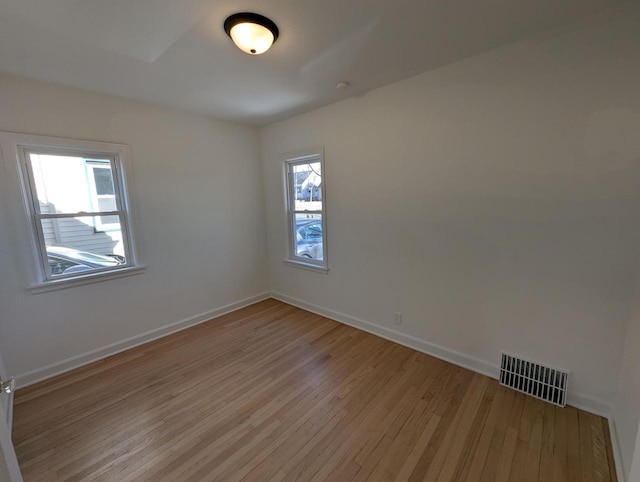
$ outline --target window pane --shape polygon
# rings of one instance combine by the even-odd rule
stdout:
[[[100,196],[97,200],[98,211],[117,211],[115,196]],[[115,223],[119,223],[119,217],[116,215],[112,215],[108,216],[99,216],[101,226],[96,226],[101,230],[109,229],[111,224]]]
[[[310,162],[312,163],[294,164],[292,167],[293,192],[292,197],[295,201],[295,210],[322,211],[322,175],[320,162]]]
[[[93,174],[96,190],[96,195],[115,195],[111,167],[107,165],[108,166],[102,167],[93,167]]]
[[[296,214],[295,241],[295,252],[296,256],[317,260],[323,260],[323,240],[322,215],[318,214],[311,215],[303,214]]]
[[[97,231],[95,227],[99,222],[99,216],[83,216],[81,217],[44,219],[40,220],[44,236],[50,273],[52,277],[76,273],[81,274],[85,271],[108,268],[117,268],[126,262],[126,255],[119,220],[114,223],[114,229],[108,232]]]
[[[52,213],[96,212],[101,210],[98,199],[103,195],[114,196],[113,178],[110,161],[106,159],[86,159],[82,157],[28,153],[28,159],[32,169],[36,193],[41,213]]]

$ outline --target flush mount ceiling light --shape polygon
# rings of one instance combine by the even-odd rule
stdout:
[[[240,50],[252,55],[258,55],[266,52],[277,39],[279,34],[279,30],[273,21],[259,14],[246,12],[232,14],[224,21],[224,28],[226,32]]]

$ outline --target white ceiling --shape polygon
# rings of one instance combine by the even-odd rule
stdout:
[[[0,0],[0,72],[8,73],[133,98],[251,124],[263,124],[352,96],[585,17],[612,5],[617,0],[275,0],[268,2],[253,0]],[[222,27],[225,17],[239,11],[252,11],[268,16],[278,24],[281,37],[265,55],[252,57],[233,46]],[[341,91],[335,88],[337,81],[348,80],[352,87]]]

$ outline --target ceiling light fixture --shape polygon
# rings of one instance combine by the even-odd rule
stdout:
[[[258,55],[266,52],[277,39],[279,35],[279,30],[275,23],[266,17],[255,13],[244,12],[231,15],[224,21],[224,28],[226,32],[240,50],[252,55]]]

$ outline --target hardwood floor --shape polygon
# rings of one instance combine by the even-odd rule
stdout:
[[[255,481],[305,480],[490,481],[616,481],[607,420],[571,407],[562,409],[501,387],[497,381],[374,336],[273,300],[266,301],[16,392],[14,439],[25,481],[84,480],[132,481],[137,480],[199,481],[204,480]]]

